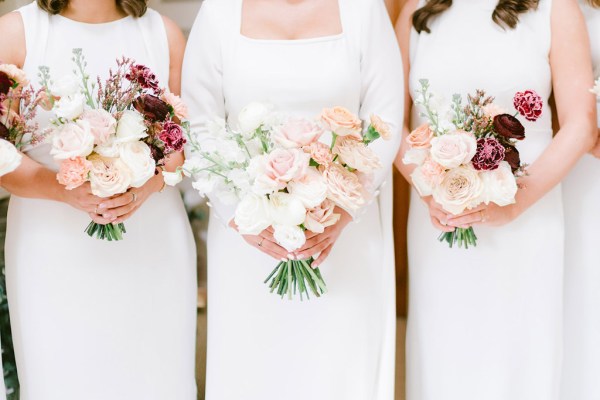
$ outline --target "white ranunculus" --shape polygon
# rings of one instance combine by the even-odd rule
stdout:
[[[406,151],[404,155],[402,160],[404,164],[408,165],[412,164],[419,165],[423,164],[429,153],[429,149],[425,148],[414,148]]]
[[[7,174],[14,171],[20,164],[22,159],[21,153],[17,150],[13,144],[5,140],[0,139],[0,176]]]
[[[171,186],[175,186],[181,182],[183,178],[183,174],[182,174],[181,170],[178,170],[174,172],[162,171],[163,178],[166,185]]]
[[[131,172],[125,163],[118,159],[105,158],[98,156],[94,156],[90,158],[92,165],[90,173],[90,180],[92,192],[96,196],[105,198],[118,194],[126,192],[130,186],[131,182]]]
[[[443,175],[440,183],[433,188],[432,194],[434,199],[447,211],[455,215],[464,212],[465,209],[477,206],[484,187],[483,183],[479,175],[478,171],[469,166],[462,166],[450,170]]]
[[[432,194],[433,187],[430,181],[423,173],[420,167],[416,167],[413,171],[410,176],[411,176],[411,180],[413,185],[421,197],[428,196]]]
[[[79,93],[69,96],[62,97],[57,101],[55,102],[54,111],[57,117],[62,118],[68,120],[73,120],[77,118],[84,112],[85,100],[84,96]]]
[[[86,157],[91,154],[94,146],[94,137],[91,132],[89,124],[85,121],[78,121],[60,125],[53,130],[52,135],[52,148],[50,152],[55,158],[61,160],[78,157]]]
[[[499,206],[504,206],[515,203],[515,196],[518,190],[517,182],[512,172],[511,166],[505,161],[502,161],[499,165],[497,169],[489,171],[480,171],[480,176],[483,182],[484,188],[481,198],[481,201],[488,205],[491,201]]]
[[[147,128],[144,122],[144,117],[139,112],[132,110],[125,110],[122,114],[118,122],[117,127],[116,141],[119,143],[137,141],[143,138],[147,137]]]
[[[120,152],[120,159],[128,166],[132,173],[132,181],[130,186],[135,187],[142,187],[148,180],[154,176],[156,168],[155,160],[152,158],[150,148],[146,143],[138,141],[134,142],[130,142],[122,143],[119,148]]]
[[[306,214],[306,210],[301,201],[296,197],[288,193],[282,192],[276,192],[270,196],[270,208],[272,220],[274,225],[281,225],[294,226],[302,224],[304,222]]]
[[[455,132],[435,137],[431,141],[431,158],[444,167],[451,169],[470,162],[476,152],[477,147],[477,143],[473,134],[462,131],[455,131]]]
[[[289,252],[291,252],[297,249],[302,247],[306,241],[306,237],[304,232],[299,226],[277,225],[273,226],[274,231],[273,235],[278,244],[283,247]]]
[[[253,194],[248,194],[241,200],[236,209],[234,220],[239,230],[240,234],[258,235],[264,230],[271,225],[270,211],[269,202],[266,196],[262,196]]]
[[[242,109],[238,115],[238,124],[241,131],[244,136],[251,136],[252,133],[267,121],[272,110],[272,106],[265,104],[256,102],[252,102]]]
[[[309,168],[306,175],[302,179],[291,181],[287,186],[289,193],[298,198],[307,209],[313,208],[318,206],[327,198],[328,187],[322,175],[314,168]]]
[[[53,96],[62,97],[60,98],[72,96],[81,93],[80,79],[74,74],[70,74],[62,77],[52,84],[50,88],[50,91]]]

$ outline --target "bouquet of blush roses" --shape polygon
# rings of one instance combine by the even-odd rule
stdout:
[[[124,193],[131,187],[141,187],[160,170],[169,154],[181,151],[185,142],[184,133],[188,126],[180,120],[186,117],[186,108],[178,97],[160,88],[156,77],[149,68],[135,63],[132,59],[123,58],[117,61],[116,70],[109,70],[109,77],[103,82],[98,78],[96,83],[90,83],[90,79],[85,70],[86,64],[81,49],[73,49],[75,74],[66,76],[55,82],[51,80],[48,68],[40,67],[42,82],[55,115],[51,132],[52,146],[51,153],[60,164],[57,180],[69,191],[89,181],[93,195],[105,198]],[[102,225],[91,221],[86,230],[89,235],[108,240],[121,240],[126,231],[123,223]]]
[[[421,114],[428,122],[414,130],[406,139],[410,147],[403,159],[403,163],[417,165],[411,175],[412,183],[421,196],[430,196],[448,212],[456,215],[480,205],[492,202],[500,206],[504,206],[514,203],[518,188],[517,177],[525,173],[515,142],[525,139],[525,128],[516,117],[519,113],[529,121],[536,121],[541,115],[543,102],[538,94],[530,90],[516,93],[513,100],[517,113],[510,115],[493,103],[493,97],[486,96],[484,91],[479,90],[473,95],[468,95],[467,104],[463,105],[461,96],[454,94],[449,118],[443,121],[431,104],[432,95],[429,91],[429,82],[421,79],[420,97],[414,102],[424,108]],[[477,239],[473,227],[456,229],[449,233],[442,233],[439,239],[448,243],[450,247],[457,243],[461,247],[476,246]]]
[[[33,145],[42,141],[43,136],[39,131],[37,123],[33,123],[37,110],[37,106],[44,102],[40,91],[36,91],[31,87],[24,71],[11,64],[0,64],[0,176],[14,171],[20,164],[22,157],[18,150],[29,144]]]
[[[208,125],[208,134],[188,139],[190,151],[182,168],[173,174],[173,184],[181,179],[182,174],[193,177],[193,186],[203,195],[211,194],[225,204],[237,204],[234,219],[240,234],[258,235],[264,230],[272,226],[274,239],[290,253],[302,247],[306,241],[305,231],[320,233],[340,219],[336,206],[354,214],[369,201],[368,183],[372,172],[381,167],[378,157],[367,145],[375,140],[389,135],[389,128],[380,118],[372,115],[370,125],[363,131],[363,122],[343,107],[325,109],[318,119],[312,120],[276,113],[271,105],[251,103],[241,111],[235,129],[220,118]],[[312,269],[313,257],[303,260],[282,260],[267,278],[271,291],[290,298],[296,293],[309,297],[309,290],[317,297],[326,292],[326,285],[318,268]],[[327,144],[322,141],[326,136],[332,138]]]

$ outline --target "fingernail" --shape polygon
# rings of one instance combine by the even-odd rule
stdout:
[[[103,203],[102,203],[98,205],[98,209],[102,209],[106,208],[106,205]]]
[[[295,256],[292,254],[288,254],[288,259],[293,260],[295,260]]]
[[[103,214],[103,216],[102,214],[103,218],[108,219],[114,218],[109,214]]]
[[[299,256],[298,254],[298,259],[301,260],[305,259],[307,258],[305,254],[300,254]]]
[[[312,269],[317,269],[319,266],[320,265],[316,263],[312,263],[311,266]]]
[[[281,258],[280,261],[285,262],[289,261],[288,260],[287,258]]]

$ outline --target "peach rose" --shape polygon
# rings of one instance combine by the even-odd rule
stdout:
[[[4,72],[11,79],[16,82],[21,86],[25,86],[29,84],[27,77],[25,72],[16,66],[12,64],[0,64],[0,72]]]
[[[35,100],[35,101],[40,107],[46,111],[51,111],[53,107],[56,100],[55,96],[50,95],[45,91],[41,91],[37,96]]]
[[[64,185],[67,190],[72,190],[80,186],[88,180],[89,173],[92,167],[92,163],[83,157],[76,157],[67,159],[61,162],[57,177],[58,182],[62,185]]]
[[[181,119],[188,119],[188,110],[187,106],[180,97],[168,91],[164,91],[166,92],[162,96],[162,100],[171,105],[176,116]]]
[[[506,112],[503,108],[493,103],[490,103],[482,108],[483,112],[488,118],[492,119],[496,116],[498,115],[505,114]]]
[[[380,117],[374,114],[371,114],[370,118],[370,122],[372,126],[380,135],[384,140],[389,140],[391,137],[391,131],[389,125],[383,121]]]
[[[273,141],[285,148],[293,148],[306,146],[317,141],[323,133],[323,129],[316,124],[305,119],[297,118],[290,118],[282,125],[276,128],[273,133]]]
[[[304,223],[306,229],[315,233],[323,233],[326,227],[332,226],[338,222],[341,216],[342,215],[334,213],[335,205],[332,201],[326,199],[323,203],[307,212]]]
[[[329,147],[323,143],[319,142],[316,142],[304,147],[303,149],[306,153],[310,154],[310,156],[316,163],[320,165],[327,166],[333,161],[333,155]]]
[[[341,161],[348,166],[361,172],[369,173],[381,168],[382,167],[378,157],[372,150],[363,143],[347,137],[339,137],[336,141],[333,151],[333,153],[338,155]]]
[[[419,149],[431,147],[431,141],[434,136],[434,132],[432,131],[427,123],[426,123],[413,130],[406,138],[406,142],[413,148]]]
[[[350,213],[354,213],[363,206],[366,202],[363,196],[363,188],[357,175],[352,173],[342,166],[338,164],[332,164],[323,170],[323,175],[327,183],[328,189],[328,193],[327,198]]]
[[[344,107],[337,106],[329,109],[323,109],[321,116],[321,120],[327,128],[339,136],[348,136],[356,138],[358,140],[362,140],[362,122],[359,118]]]

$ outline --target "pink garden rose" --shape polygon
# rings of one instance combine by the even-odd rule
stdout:
[[[328,166],[333,160],[333,154],[328,146],[321,142],[316,142],[309,145],[303,148],[304,151],[309,154],[312,159],[318,164],[324,166]]]
[[[316,207],[308,210],[304,223],[305,228],[310,231],[316,233],[323,233],[326,227],[332,226],[338,222],[341,216],[340,214],[334,213],[335,205],[331,200],[325,200],[323,203]]]
[[[282,189],[286,187],[287,183],[293,180],[301,180],[306,174],[309,164],[309,155],[298,149],[275,149],[270,153],[262,157],[258,163],[254,191],[258,194],[268,194]]]
[[[62,185],[64,185],[67,190],[72,190],[80,186],[88,180],[89,173],[92,167],[92,163],[83,157],[76,157],[67,159],[61,162],[57,177],[58,182]]]
[[[381,168],[382,167],[378,157],[373,151],[362,142],[353,139],[348,137],[339,137],[336,141],[333,151],[333,153],[338,155],[341,161],[348,166],[361,172],[369,173]]]
[[[455,168],[461,165],[469,163],[476,153],[477,147],[477,142],[475,136],[471,133],[459,130],[436,137],[431,140],[431,158],[448,169]]]
[[[278,144],[285,148],[293,148],[306,146],[317,141],[323,133],[323,129],[313,122],[305,119],[297,118],[290,118],[282,125],[276,128],[273,133],[273,140]]]
[[[64,160],[69,158],[82,157],[86,157],[92,152],[95,139],[91,132],[90,124],[84,120],[76,122],[72,122],[58,126],[53,130],[52,145],[51,153],[55,159]]]
[[[406,142],[414,149],[422,149],[431,147],[430,143],[434,135],[428,124],[423,124],[411,132],[406,138]]]
[[[162,100],[171,105],[176,116],[180,119],[188,119],[188,110],[187,106],[180,97],[168,91],[162,95]]]
[[[338,164],[332,164],[323,170],[323,175],[327,183],[328,189],[328,198],[336,204],[351,213],[355,212],[365,204],[365,200],[363,196],[363,188],[357,175],[352,173],[342,166]]]
[[[95,139],[95,144],[100,145],[105,144],[108,140],[110,136],[116,133],[117,121],[110,113],[103,109],[94,109],[92,110],[87,110],[81,115],[80,119],[85,120],[89,123],[91,132]]]
[[[344,107],[337,106],[329,109],[323,109],[321,116],[321,120],[327,128],[339,136],[349,136],[362,141],[362,122],[359,118]]]

